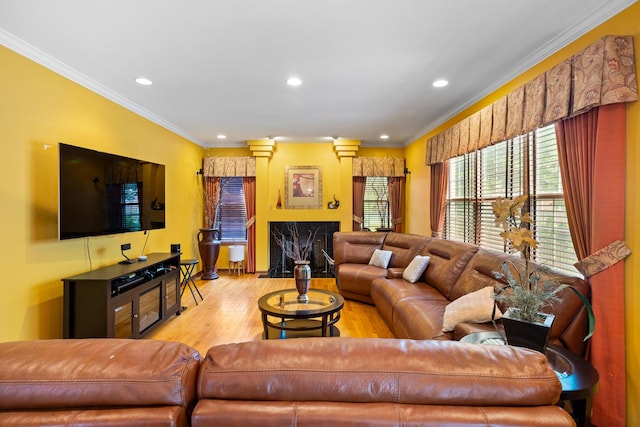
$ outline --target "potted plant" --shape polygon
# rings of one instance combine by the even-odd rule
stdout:
[[[311,271],[308,259],[313,247],[313,243],[317,234],[318,230],[313,231],[309,230],[307,237],[301,238],[296,224],[287,223],[288,237],[280,230],[274,230],[273,235],[276,242],[286,256],[294,261],[294,277],[298,294],[298,301],[302,303],[309,301],[307,293],[310,287]]]
[[[503,317],[506,339],[509,344],[527,347],[541,352],[545,351],[551,326],[553,322],[553,315],[543,313],[543,309],[560,300],[559,293],[566,289],[572,290],[581,300],[586,307],[589,320],[589,330],[585,340],[592,336],[595,325],[595,319],[589,299],[574,287],[545,277],[546,269],[542,266],[533,266],[530,261],[531,251],[537,249],[539,243],[533,237],[530,227],[532,220],[528,212],[523,212],[527,199],[526,195],[513,199],[500,198],[492,204],[496,225],[504,228],[500,235],[511,248],[521,253],[524,262],[518,266],[513,262],[503,262],[500,272],[494,272],[496,278],[506,280],[506,285],[496,293],[495,300],[503,303],[508,309]]]

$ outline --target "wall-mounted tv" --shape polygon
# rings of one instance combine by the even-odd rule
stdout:
[[[165,228],[165,166],[154,163],[59,143],[59,239],[68,239]]]

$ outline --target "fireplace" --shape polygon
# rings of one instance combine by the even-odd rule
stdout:
[[[270,255],[269,272],[269,277],[293,277],[294,262],[290,259],[286,257],[274,238],[274,233],[282,233],[286,240],[290,240],[290,235],[288,226],[295,224],[301,237],[307,236],[310,231],[318,230],[312,245],[310,256],[310,264],[312,277],[332,277],[329,267],[329,265],[322,252],[324,249],[333,259],[333,233],[339,231],[339,222],[335,221],[320,221],[312,222],[297,221],[293,222],[269,222],[269,251]]]

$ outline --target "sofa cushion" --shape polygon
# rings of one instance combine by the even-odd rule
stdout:
[[[335,232],[333,235],[333,256],[336,266],[345,263],[367,264],[369,261],[375,249],[381,249],[386,235],[386,233],[378,232],[364,232]]]
[[[442,239],[431,239],[422,252],[422,255],[430,256],[430,262],[425,274],[425,282],[439,290],[445,296],[451,300],[450,291],[469,261],[475,254],[478,250],[478,246],[468,243],[444,240]]]
[[[419,280],[426,269],[430,261],[430,257],[426,256],[416,255],[403,272],[402,277],[411,283],[414,283]]]
[[[451,333],[442,331],[442,321],[445,309],[449,301],[442,296],[441,299],[404,299],[395,304],[393,308],[393,324],[392,331],[397,338],[404,338],[424,340],[436,339],[441,340],[449,340],[453,338]]]
[[[370,265],[386,269],[389,264],[391,258],[392,252],[387,250],[375,249],[373,254],[368,263]]]
[[[0,343],[0,409],[17,410],[31,409],[50,410],[85,407],[148,406],[172,405],[190,408],[195,404],[195,383],[201,357],[196,350],[182,343],[150,340],[104,339],[78,339],[74,340],[43,340]]]
[[[389,232],[386,237],[383,244],[382,249],[392,251],[393,254],[388,267],[397,267],[404,268],[409,265],[413,258],[422,251],[431,238],[425,236],[413,234],[408,234]]]
[[[458,323],[465,322],[482,323],[491,321],[492,317],[496,319],[502,318],[502,313],[496,306],[494,311],[494,289],[491,285],[477,291],[470,293],[459,298],[450,303],[446,306],[443,318],[443,331],[448,332],[453,331],[455,327]]]
[[[435,289],[427,285],[423,282],[418,282],[414,284],[409,283],[401,278],[390,279],[388,278],[377,278],[372,282],[371,289],[371,298],[376,306],[378,312],[388,326],[393,332],[393,311],[397,302],[407,299],[429,299],[442,301],[444,297]]]
[[[453,341],[448,342],[357,338],[301,338],[293,340],[258,341],[214,346],[209,350],[200,370],[198,381],[198,396],[201,402],[206,399],[270,401],[320,401],[372,403],[377,402],[461,406],[478,405],[501,406],[535,406],[556,404],[561,391],[561,384],[544,355],[516,347],[465,344]]]
[[[377,278],[386,276],[386,270],[382,268],[365,264],[354,264],[349,263],[345,264],[341,264],[337,266],[337,276],[339,279],[339,286],[341,294],[350,298],[363,302],[372,303],[370,296],[372,282]]]

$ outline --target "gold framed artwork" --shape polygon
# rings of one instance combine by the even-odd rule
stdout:
[[[321,168],[317,166],[285,166],[285,209],[322,209],[322,183]]]

